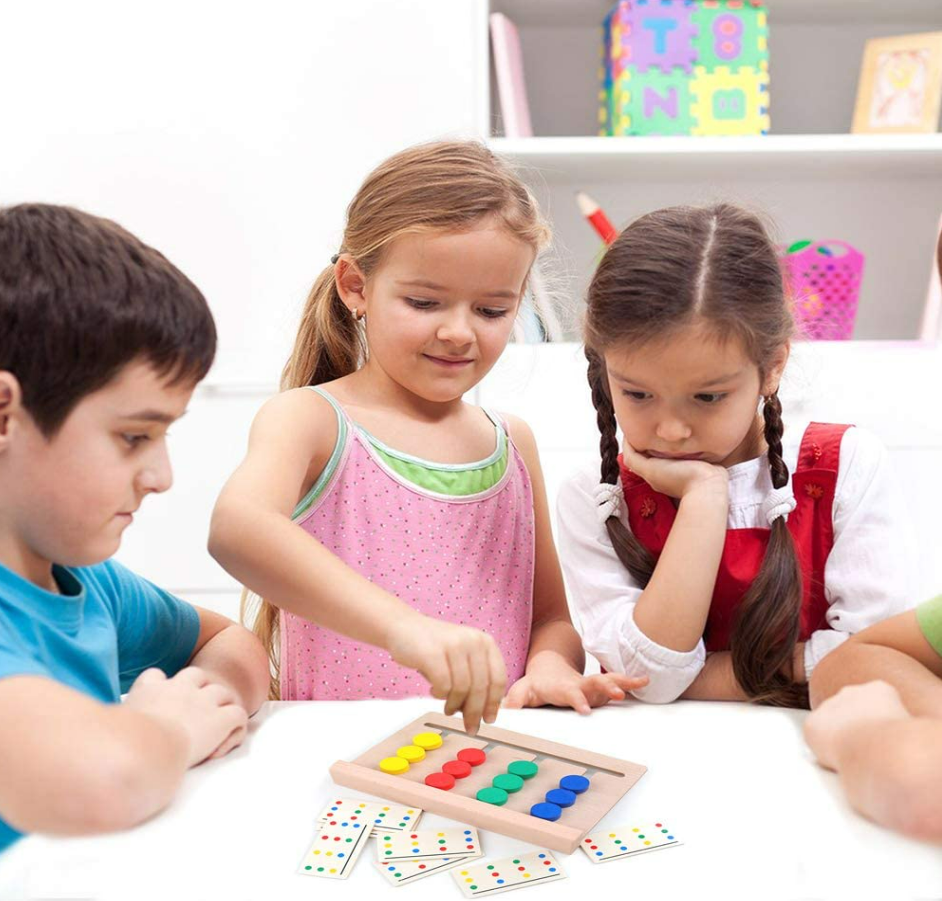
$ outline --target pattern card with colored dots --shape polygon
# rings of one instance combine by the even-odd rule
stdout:
[[[467,856],[459,855],[424,861],[407,860],[394,863],[374,861],[374,865],[389,882],[394,885],[401,885],[408,884],[430,875],[448,870],[460,865],[466,864],[470,861],[481,857],[482,853],[478,851]]]
[[[392,832],[415,828],[423,812],[421,809],[392,804],[380,801],[365,801],[357,799],[343,798],[331,801],[317,820],[320,825],[343,826],[357,822],[371,825],[377,830]],[[373,837],[378,833],[372,832]]]
[[[352,824],[345,827],[320,826],[298,869],[299,874],[335,879],[346,879],[352,871],[357,858],[367,844],[371,829],[370,824]]]
[[[437,859],[448,856],[480,854],[480,844],[476,828],[467,826],[462,828],[438,830],[426,830],[409,833],[405,832],[389,834],[381,832],[377,834],[377,860],[395,862],[409,860],[420,860]]]
[[[485,864],[478,864],[472,867],[460,867],[452,871],[453,878],[466,897],[473,898],[545,883],[567,878],[552,852],[545,850],[522,854]]]
[[[593,863],[600,863],[633,856],[647,851],[682,844],[675,832],[662,822],[656,822],[652,824],[616,827],[600,830],[586,837],[581,844],[582,849]]]

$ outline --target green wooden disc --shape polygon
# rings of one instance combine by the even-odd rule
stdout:
[[[529,779],[537,774],[539,767],[534,763],[530,761],[514,761],[508,767],[508,772],[523,779]]]

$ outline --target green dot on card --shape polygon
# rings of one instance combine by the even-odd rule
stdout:
[[[514,761],[508,767],[508,773],[512,774],[526,780],[532,778],[537,774],[539,769],[538,765],[530,761]]]

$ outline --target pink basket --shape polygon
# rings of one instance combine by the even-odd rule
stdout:
[[[783,256],[783,270],[794,302],[793,310],[800,337],[816,340],[847,340],[852,337],[863,271],[864,256],[852,246],[840,239],[818,242],[800,242],[793,244]]]

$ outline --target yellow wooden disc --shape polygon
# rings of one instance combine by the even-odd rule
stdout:
[[[397,752],[397,756],[405,760],[411,764],[422,760],[426,756],[425,751],[420,747],[413,745],[409,745],[398,748]]]
[[[443,740],[440,734],[431,732],[426,732],[417,734],[412,739],[414,745],[426,751],[437,749],[442,746]]]
[[[397,756],[395,757],[387,757],[380,761],[379,766],[380,770],[386,773],[396,775],[403,774],[409,770],[409,763],[401,757]]]

